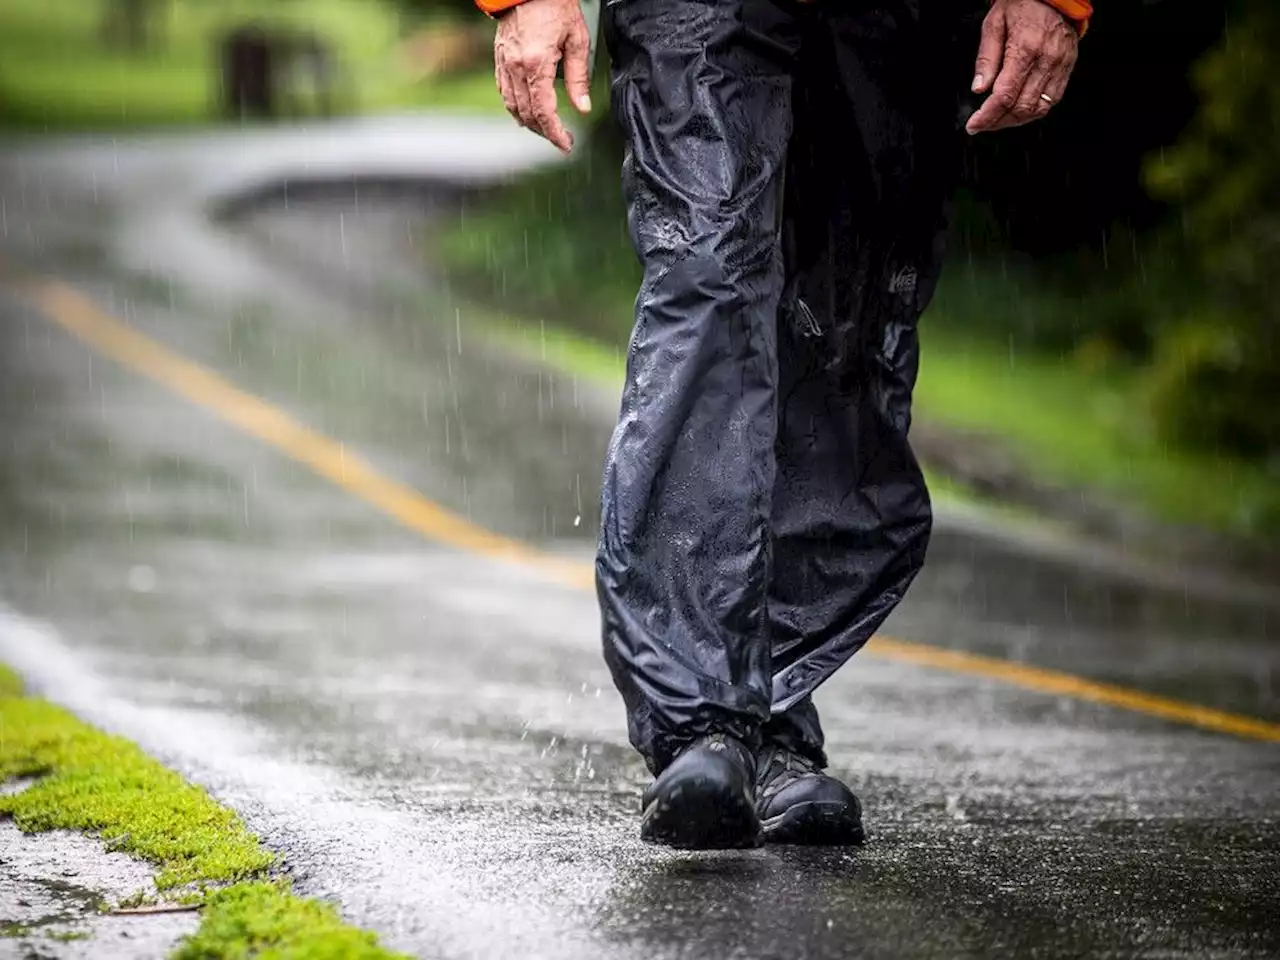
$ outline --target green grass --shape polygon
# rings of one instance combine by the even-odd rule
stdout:
[[[5,127],[21,129],[109,129],[207,123],[216,119],[215,38],[230,25],[250,21],[309,27],[330,41],[352,81],[354,99],[346,106],[360,113],[398,107],[454,105],[460,95],[464,109],[502,109],[496,96],[486,99],[476,94],[485,81],[492,87],[491,70],[480,70],[476,76],[415,84],[402,72],[395,50],[399,37],[398,17],[388,2],[369,0],[172,0],[164,17],[166,41],[157,53],[131,54],[105,49],[97,35],[103,0],[0,0],[0,116]]]
[[[1280,535],[1280,484],[1263,466],[1174,448],[1160,440],[1151,417],[1142,371],[1118,361],[1103,362],[1033,350],[1015,350],[993,338],[991,317],[977,314],[994,306],[1010,318],[1065,327],[1090,324],[1092,310],[1130,311],[1131,289],[1124,290],[1125,304],[1069,300],[1030,286],[1024,277],[1003,277],[1000,270],[952,264],[922,329],[923,359],[915,406],[921,419],[993,436],[1037,479],[1121,501],[1158,520],[1268,543]],[[487,306],[526,318],[511,328],[510,340],[569,370],[604,379],[619,379],[640,271],[627,241],[616,159],[588,157],[580,163],[534,174],[488,201],[470,209],[437,242],[437,252],[456,287]],[[940,493],[964,495],[964,486],[934,473],[932,483]]]
[[[365,960],[391,960],[399,956],[379,947],[373,935],[344,925],[331,905],[293,896],[287,882],[267,877],[277,859],[254,838],[236,815],[126,741],[94,729],[52,703],[23,695],[20,679],[0,666],[0,782],[19,777],[39,778],[23,792],[0,798],[0,817],[8,816],[26,833],[63,829],[97,834],[110,849],[127,852],[157,865],[156,887],[174,896],[201,897],[204,911],[199,930],[182,944],[175,956],[189,960],[256,957],[298,960],[349,957]]]
[[[1105,492],[1145,507],[1153,515],[1169,522],[1189,524],[1245,537],[1273,537],[1280,532],[1280,484],[1263,467],[1228,458],[1187,452],[1162,442],[1148,411],[1141,371],[1120,364],[1093,373],[1071,359],[1002,350],[989,343],[956,335],[956,324],[936,322],[924,334],[925,347],[916,398],[920,415],[934,421],[999,437],[1036,475],[1070,485]]]
[[[492,67],[486,64],[473,72],[438,78],[413,96],[415,104],[441,110],[472,113],[499,113],[503,116],[507,115],[496,87]]]
[[[10,670],[0,667],[0,699],[8,699],[22,696],[24,689],[21,679]],[[0,774],[0,776],[11,776],[8,774]],[[4,761],[0,760],[0,765]]]
[[[605,153],[586,152],[581,162],[557,166],[528,176],[492,201],[465,211],[454,227],[436,238],[436,250],[444,265],[465,289],[485,302],[505,309],[520,304],[520,313],[554,320],[554,326],[582,333],[605,346],[625,348],[633,302],[640,278],[640,268],[629,246],[617,159]],[[607,90],[592,91],[596,111],[602,111],[608,102]]]

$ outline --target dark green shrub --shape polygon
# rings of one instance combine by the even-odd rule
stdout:
[[[1214,319],[1184,325],[1170,331],[1161,343],[1149,376],[1152,411],[1157,427],[1170,442],[1226,454],[1261,459],[1280,455],[1280,412],[1271,364],[1260,357],[1262,346],[1239,333],[1247,325]]]

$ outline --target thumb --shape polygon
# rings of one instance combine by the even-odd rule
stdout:
[[[577,29],[572,30],[565,44],[563,69],[565,89],[573,105],[583,114],[589,113],[592,107],[589,92],[589,66],[588,62],[589,48],[589,36],[584,24],[580,24]]]
[[[972,90],[976,93],[983,93],[990,89],[1000,69],[1007,36],[1007,25],[1002,8],[995,7],[984,20],[979,48],[975,66],[975,75],[972,82]]]

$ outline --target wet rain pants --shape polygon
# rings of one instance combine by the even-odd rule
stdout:
[[[825,765],[823,734],[809,694],[864,645],[902,597],[924,561],[931,524],[930,499],[907,437],[918,362],[917,321],[937,282],[952,188],[960,165],[965,101],[985,2],[968,0],[825,0],[804,6],[782,0],[610,0],[602,28],[612,61],[612,107],[628,144],[622,173],[632,241],[644,267],[620,416],[607,454],[596,574],[607,661],[626,704],[631,740],[656,775],[687,742],[716,729],[755,745],[773,736]]]

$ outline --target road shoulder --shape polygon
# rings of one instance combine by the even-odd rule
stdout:
[[[127,741],[85,724],[63,708],[26,693],[17,674],[0,665],[0,782],[14,787],[0,795],[0,816],[24,835],[5,858],[14,868],[25,853],[31,867],[12,877],[15,906],[26,905],[29,915],[6,924],[0,934],[20,941],[47,940],[52,944],[119,935],[120,917],[137,917],[155,945],[171,946],[175,957],[250,956],[271,948],[304,958],[322,946],[343,956],[385,960],[399,956],[380,947],[372,934],[344,925],[332,905],[295,896],[274,855],[262,847],[235,814]],[[169,922],[157,932],[155,919],[183,907],[199,909],[200,925]],[[153,865],[156,873],[121,870],[117,855],[123,853]],[[48,834],[47,857],[34,857],[30,836]],[[87,888],[52,878],[51,872],[71,876],[89,874]],[[31,910],[31,888],[50,892],[44,906]],[[80,842],[76,834],[96,835],[100,848]]]

